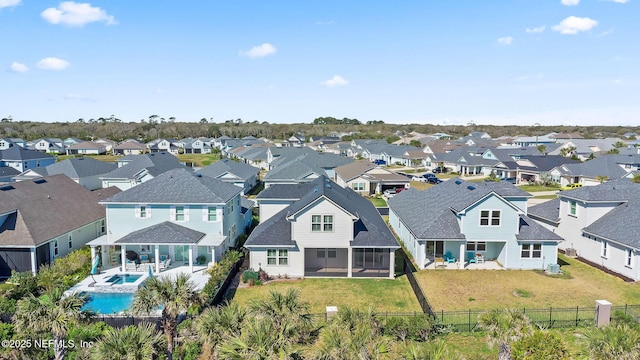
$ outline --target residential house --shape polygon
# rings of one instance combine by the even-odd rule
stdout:
[[[395,164],[406,166],[413,166],[413,160],[417,159],[421,161],[424,157],[424,153],[416,155],[416,151],[421,152],[418,148],[412,146],[400,145],[388,145],[383,148],[381,152],[382,158],[388,165]]]
[[[118,167],[112,171],[100,177],[102,181],[102,187],[106,188],[111,186],[115,186],[122,190],[126,190],[139,184],[149,180],[169,170],[179,168],[187,168],[178,161],[176,157],[165,152],[153,153],[139,155],[131,155],[125,156],[119,159],[117,165]]]
[[[30,169],[13,178],[17,181],[31,180],[37,178],[51,175],[62,174],[67,176],[77,183],[83,186],[89,190],[94,190],[102,188],[102,181],[100,177],[116,169],[116,164],[97,160],[89,157],[81,157],[68,159],[43,167]]]
[[[350,142],[342,142],[342,141],[337,143],[326,145],[324,151],[328,153],[331,153],[336,154],[342,156],[353,156],[349,154],[352,147]]]
[[[133,251],[152,260],[149,264],[156,272],[160,271],[160,261],[169,258],[172,263],[186,264],[192,273],[198,257],[202,256],[206,259],[202,265],[220,260],[224,252],[236,245],[236,238],[244,232],[244,219],[242,213],[240,188],[209,177],[199,176],[184,168],[169,170],[148,181],[101,201],[106,208],[106,217],[108,234],[90,243],[102,256],[104,266],[123,266],[123,271],[127,271],[126,251]]]
[[[265,143],[263,144],[256,144],[246,147],[236,149],[229,151],[231,152],[227,155],[231,158],[235,158],[247,164],[255,167],[261,169],[268,170],[269,166],[268,159],[269,157],[267,153],[268,149],[276,146],[272,144]]]
[[[514,178],[517,184],[524,183],[550,182],[555,180],[551,171],[559,166],[578,163],[578,161],[558,155],[535,155],[520,158],[516,160],[506,161],[501,161],[493,166],[493,170],[496,175],[501,178]]]
[[[540,145],[546,145],[555,143],[557,140],[551,136],[553,134],[546,134],[548,135],[534,136],[519,136],[513,139],[514,146],[519,147],[523,147],[532,146],[536,147]]]
[[[149,152],[153,153],[157,153],[161,152],[168,153],[175,155],[179,153],[180,146],[176,145],[177,140],[173,139],[164,139],[156,139],[146,144]]]
[[[379,194],[388,189],[405,188],[409,188],[411,180],[407,177],[396,173],[388,169],[376,165],[366,160],[359,160],[335,168],[335,182],[342,187],[349,188],[358,193],[365,195]]]
[[[303,136],[301,135],[294,135],[283,141],[282,140],[281,145],[284,147],[302,147],[307,139]]]
[[[51,263],[55,258],[65,255],[74,250],[82,248],[89,241],[105,233],[105,208],[97,203],[102,197],[116,193],[118,189],[107,189],[91,192],[63,175],[54,175],[43,178],[13,183],[0,187],[0,276],[5,278],[10,276],[12,271],[24,272],[29,270],[35,274],[42,265]]]
[[[109,139],[103,138],[99,138],[98,140],[97,138],[94,142],[98,144],[104,145],[106,150],[106,153],[110,154],[114,153],[113,152],[114,147],[118,144],[114,141]]]
[[[279,157],[271,163],[272,169],[267,172],[264,177],[265,188],[275,184],[292,184],[311,181],[316,178],[323,175],[333,179],[334,175],[334,169],[339,166],[353,162],[353,159],[333,154],[325,153],[318,153],[310,150],[307,152],[301,153],[289,152]]]
[[[99,155],[107,153],[107,145],[90,141],[85,141],[66,147],[66,155]]]
[[[562,238],[538,224],[527,216],[526,202],[531,195],[508,182],[490,182],[474,183],[455,178],[423,191],[412,189],[406,190],[389,199],[389,223],[421,269],[425,268],[448,253],[457,261],[459,267],[463,268],[468,261],[477,259],[478,255],[485,260],[495,260],[506,269],[546,269],[548,265],[557,263],[557,247]]]
[[[14,141],[10,138],[0,138],[0,150],[5,150],[12,146],[18,146],[18,145],[14,143]]]
[[[49,154],[44,154],[37,151],[25,149],[19,146],[12,146],[4,150],[0,150],[0,167],[10,167],[15,169],[21,173],[29,169],[43,167],[55,163],[55,157]]]
[[[133,139],[129,139],[120,143],[113,148],[114,155],[137,155],[142,154],[146,151],[147,147],[143,144]]]
[[[56,138],[44,138],[33,141],[33,150],[39,151],[47,153],[58,154],[64,154],[65,152],[64,143],[62,139]]]
[[[242,195],[246,194],[258,184],[258,176],[260,169],[247,164],[238,162],[225,158],[211,164],[197,171],[196,173],[238,186],[242,189]]]
[[[78,138],[72,137],[70,137],[63,140],[63,144],[65,149],[70,146],[83,142],[83,140]]]
[[[557,198],[529,208],[529,215],[541,224],[565,239],[560,248],[564,250],[572,249],[581,258],[596,266],[618,274],[625,278],[635,281],[640,280],[640,206],[640,185],[633,183],[627,179],[617,179],[593,186],[586,186],[572,190],[558,192]]]
[[[640,154],[619,155],[615,154],[602,156],[588,161],[582,162],[564,164],[556,167],[550,171],[552,178],[562,186],[575,183],[586,186],[597,185],[607,180],[614,179],[620,179],[635,171],[639,170],[640,166]]]
[[[250,252],[250,267],[256,270],[261,269],[273,276],[280,274],[295,277],[394,277],[394,252],[400,247],[373,204],[350,189],[339,187],[324,175],[309,183],[289,185],[275,185],[261,192],[256,199],[259,205],[261,216],[261,222],[253,231],[244,245]]]
[[[558,142],[562,142],[562,145],[558,148],[548,153],[552,155],[574,156],[580,160],[585,161],[604,154],[613,149],[615,144],[622,141],[620,138],[607,138],[605,139],[559,139]]]
[[[14,168],[12,167],[0,167],[0,183],[5,183],[14,181],[14,177],[20,174],[20,172]]]
[[[182,139],[184,151],[185,154],[207,154],[212,152],[211,147],[209,141],[197,138],[195,139],[189,138]]]

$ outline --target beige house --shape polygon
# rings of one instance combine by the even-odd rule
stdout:
[[[361,160],[335,168],[335,182],[339,185],[345,188],[349,188],[361,194],[367,195],[378,194],[388,189],[407,188],[410,186],[410,178],[396,173],[392,171],[376,165],[366,160]]]

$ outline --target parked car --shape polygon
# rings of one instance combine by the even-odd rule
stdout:
[[[422,176],[414,176],[410,179],[413,181],[420,182],[428,182],[428,180],[429,178]]]
[[[374,164],[379,165],[386,165],[386,161],[381,159],[377,159],[373,161]]]
[[[561,188],[561,190],[569,190],[576,189],[582,187],[582,184],[574,183],[573,184],[569,184]]]
[[[397,193],[396,189],[388,189],[383,192],[383,197],[390,198],[396,195]]]
[[[429,178],[428,177],[427,182],[430,184],[438,184],[442,182],[442,180],[434,176]]]
[[[447,173],[448,169],[445,167],[437,167],[432,170],[433,173]]]
[[[436,175],[432,173],[427,173],[421,176],[425,177],[424,178],[428,179],[432,178],[436,178]]]

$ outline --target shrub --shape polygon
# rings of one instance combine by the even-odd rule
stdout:
[[[417,316],[409,316],[405,317],[399,316],[388,317],[382,327],[383,334],[394,337],[401,341],[409,340],[414,341],[426,341],[438,333],[438,332],[434,326],[434,322],[428,315],[421,315]]]
[[[251,280],[255,281],[254,282],[259,280],[259,273],[255,271],[248,269],[244,271],[242,275],[242,281],[243,283],[247,283]]]
[[[213,299],[218,290],[229,274],[234,265],[242,258],[242,254],[234,249],[226,253],[221,260],[212,267],[206,270],[209,273],[210,277],[207,283],[203,288],[202,293],[202,298],[205,304],[209,304]]]

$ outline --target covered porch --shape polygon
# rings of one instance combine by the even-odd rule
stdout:
[[[394,254],[395,249],[383,248],[308,248],[304,250],[304,273],[305,277],[345,277],[349,278],[353,277],[374,278],[394,278],[395,259]]]
[[[113,239],[108,235],[102,236],[88,243],[91,248],[91,255],[94,260],[99,253],[99,266],[104,270],[112,268],[116,268],[123,273],[140,272],[147,272],[150,268],[153,273],[160,273],[176,267],[186,267],[192,274],[200,267],[210,265],[216,262],[221,257],[226,236],[209,235],[169,222],[164,222],[134,232],[117,239]]]
[[[502,268],[501,259],[504,256],[506,244],[504,241],[475,241],[453,240],[427,240],[424,244],[424,262],[421,267],[424,269],[438,269],[442,268],[451,269],[497,269]]]

